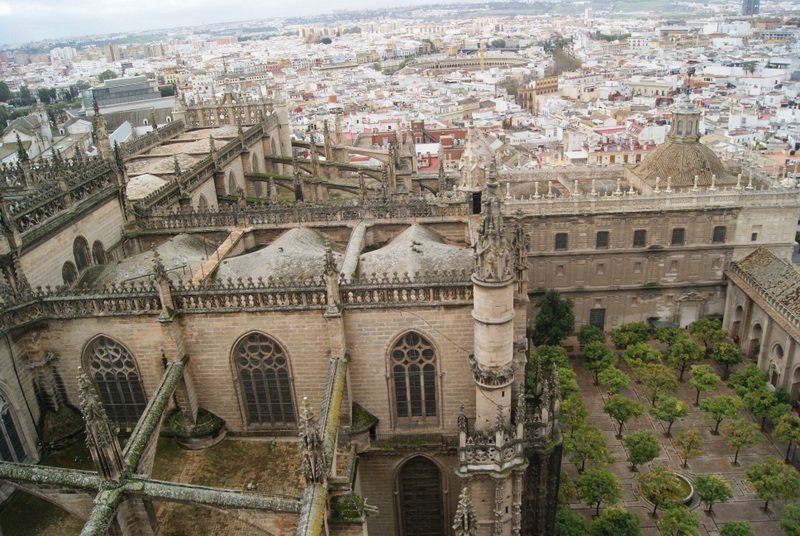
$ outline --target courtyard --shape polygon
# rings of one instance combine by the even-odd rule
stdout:
[[[785,534],[780,525],[783,501],[771,501],[768,512],[763,509],[764,500],[757,497],[747,480],[746,471],[750,466],[768,457],[784,458],[787,446],[776,443],[767,432],[761,432],[758,444],[742,448],[738,456],[738,464],[733,465],[735,450],[722,434],[716,435],[712,433],[714,426],[706,413],[694,404],[696,392],[689,382],[688,368],[685,381],[679,382],[677,391],[669,395],[683,402],[688,409],[688,415],[677,419],[671,427],[671,436],[666,436],[667,424],[649,414],[650,398],[641,384],[634,381],[618,394],[639,402],[644,408],[643,414],[625,422],[623,435],[638,432],[652,432],[658,440],[661,448],[658,457],[632,471],[623,443],[616,435],[617,425],[602,409],[611,396],[606,389],[594,383],[594,375],[584,365],[582,355],[573,355],[570,359],[571,367],[576,374],[580,393],[588,411],[587,424],[601,430],[614,461],[605,466],[619,478],[622,488],[622,499],[618,505],[637,516],[645,536],[658,535],[657,518],[652,517],[653,504],[645,500],[638,491],[637,478],[656,464],[665,465],[669,470],[685,476],[692,482],[699,475],[718,475],[731,486],[733,498],[725,503],[714,503],[713,513],[707,513],[704,506],[695,498],[689,505],[690,510],[699,514],[702,535],[718,536],[723,525],[730,522],[744,521],[750,524],[756,535],[763,536],[781,536]],[[685,469],[674,439],[688,429],[698,429],[702,437],[701,454],[689,461]],[[573,498],[568,504],[570,509],[581,513],[590,522],[596,509]],[[562,468],[572,480],[579,475],[576,465],[569,461],[570,453],[565,450]],[[704,392],[701,398],[735,394],[723,381],[720,386],[711,392]],[[707,357],[696,364],[708,364],[721,376],[722,368]],[[625,373],[632,376],[630,367],[620,358],[618,368]],[[760,425],[760,421],[743,409],[741,417]],[[567,427],[563,426],[565,436],[569,434]],[[662,508],[658,513],[662,515],[667,510]],[[743,362],[735,370],[745,367]]]

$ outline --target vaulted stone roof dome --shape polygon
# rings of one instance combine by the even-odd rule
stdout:
[[[397,273],[399,277],[407,274],[413,281],[417,273],[423,275],[425,271],[471,271],[473,264],[473,253],[471,249],[449,244],[434,230],[415,223],[403,231],[384,246],[374,251],[361,254],[358,273],[363,276],[373,274],[380,275]]]
[[[697,185],[701,187],[711,186],[713,175],[717,185],[735,183],[736,179],[728,171],[713,151],[699,141],[700,137],[699,128],[700,110],[687,101],[679,104],[674,111],[672,125],[666,141],[632,170],[633,174],[651,187],[655,187],[656,178],[660,178],[660,189],[666,188],[669,176],[673,188],[692,187],[697,176]]]

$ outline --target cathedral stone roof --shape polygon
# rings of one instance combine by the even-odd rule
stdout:
[[[259,276],[265,280],[270,277],[281,279],[294,279],[321,278],[324,271],[327,239],[317,231],[302,226],[285,232],[268,246],[253,252],[224,260],[217,269],[217,279],[225,281],[230,277],[234,282],[239,278],[252,277],[255,281]],[[342,265],[342,254],[333,250],[333,255],[337,268]]]
[[[778,304],[794,314],[795,318],[800,318],[800,271],[791,264],[779,258],[766,248],[760,247],[736,264],[737,268],[757,284],[757,289],[765,298]]]
[[[216,250],[216,244],[205,243],[203,239],[189,234],[178,234],[155,248],[158,253],[170,279],[187,281],[191,279],[193,273],[197,272],[209,254]],[[99,286],[103,286],[126,281],[138,281],[153,275],[153,251],[146,251],[118,261],[103,265],[102,271],[98,273],[91,284]]]
[[[441,235],[431,229],[418,224],[413,224],[381,248],[361,255],[358,270],[360,275],[379,274],[377,275],[398,273],[399,277],[406,273],[413,280],[417,273],[422,274],[426,271],[471,271],[473,266],[473,251],[468,248],[447,244]]]
[[[136,201],[142,199],[168,182],[161,178],[151,174],[143,174],[130,179],[126,186],[126,196],[129,201]]]

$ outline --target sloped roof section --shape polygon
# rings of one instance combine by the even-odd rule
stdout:
[[[468,248],[447,244],[441,235],[429,228],[415,223],[403,231],[382,248],[361,255],[358,272],[360,276],[391,274],[397,273],[399,277],[407,273],[412,282],[418,273],[421,277],[425,272],[460,271],[471,271],[473,266],[473,251]]]
[[[253,252],[224,260],[217,269],[217,278],[222,281],[242,279],[262,277],[265,281],[270,277],[277,279],[304,279],[317,278],[321,280],[324,271],[327,239],[315,230],[303,227],[299,227],[287,231],[266,247]],[[340,269],[342,262],[342,254],[334,250],[333,255],[336,266]]]
[[[734,273],[738,270],[758,285],[755,289],[768,300],[774,302],[787,309],[796,319],[800,319],[800,272],[790,263],[779,258],[767,249],[761,247],[734,265]]]

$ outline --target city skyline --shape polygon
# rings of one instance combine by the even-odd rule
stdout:
[[[291,5],[273,0],[256,4],[243,0],[229,0],[221,12],[218,3],[211,0],[144,0],[134,3],[122,3],[105,0],[95,0],[73,4],[50,0],[31,2],[23,0],[0,0],[0,45],[14,45],[46,39],[53,39],[98,34],[142,31],[208,24],[308,15],[337,10],[389,7],[398,5],[397,0],[334,0],[321,6],[314,3]],[[402,4],[425,4],[427,0],[410,0]]]

